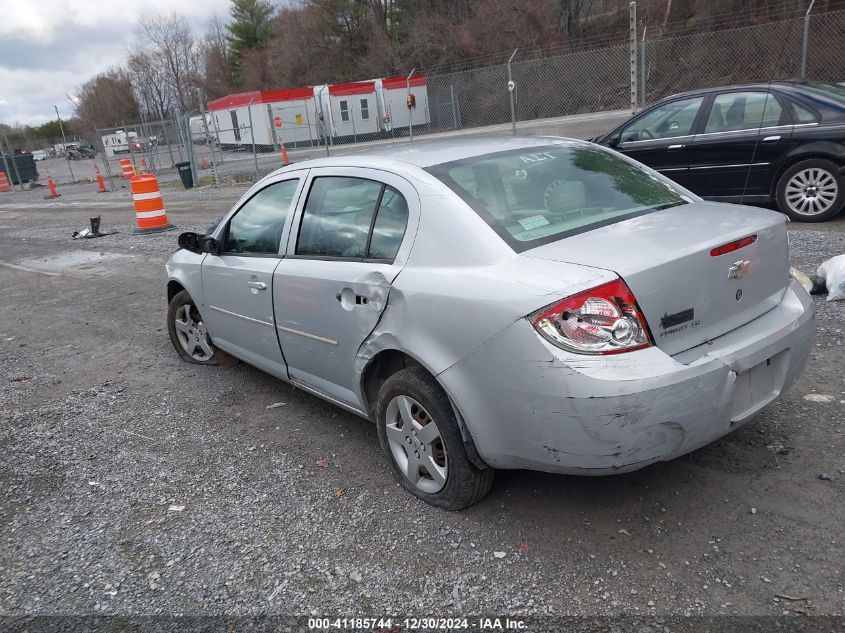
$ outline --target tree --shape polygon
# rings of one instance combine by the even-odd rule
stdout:
[[[168,92],[176,106],[183,112],[190,110],[198,104],[195,92],[199,68],[199,56],[196,42],[185,18],[175,13],[144,18],[139,23],[133,54],[144,60],[151,73],[150,81],[164,81]],[[152,86],[148,85],[146,90],[151,92]]]
[[[210,98],[215,98],[223,96],[231,92],[234,86],[230,56],[230,50],[226,27],[222,23],[216,15],[209,23],[208,30],[199,44],[202,68],[201,76],[199,82],[205,93]]]
[[[237,83],[242,82],[242,60],[249,52],[264,51],[272,36],[272,16],[275,10],[268,0],[232,0],[231,14],[233,22],[226,27],[229,32],[229,59],[232,69],[232,73]]]
[[[135,96],[129,74],[126,70],[119,68],[114,68],[96,76],[81,86],[75,94],[76,112],[87,129],[117,127],[128,121],[136,121],[139,117],[139,106]]]

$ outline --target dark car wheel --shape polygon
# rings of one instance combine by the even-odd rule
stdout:
[[[180,357],[187,362],[206,365],[218,365],[220,354],[213,345],[200,315],[190,296],[186,291],[182,290],[175,295],[169,304],[167,316],[167,323],[170,340]]]
[[[381,445],[389,460],[395,477],[405,490],[432,505],[450,510],[460,510],[470,506],[484,498],[491,488],[494,476],[494,469],[480,469],[470,462],[449,398],[422,367],[411,367],[402,370],[390,377],[379,390],[376,415],[378,433]]]
[[[776,196],[779,209],[793,220],[803,222],[818,222],[831,219],[841,211],[845,200],[845,181],[838,174],[839,167],[833,162],[823,159],[809,159],[801,161],[790,167],[782,174],[777,184]]]

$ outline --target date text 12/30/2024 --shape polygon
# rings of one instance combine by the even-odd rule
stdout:
[[[368,618],[345,617],[341,618],[308,618],[308,629],[316,631],[331,631],[335,630],[368,631],[374,633],[400,633],[404,631],[456,631],[465,630],[470,631],[481,630],[485,631],[526,630],[526,624],[523,620],[506,618],[438,618],[434,617],[406,618]]]

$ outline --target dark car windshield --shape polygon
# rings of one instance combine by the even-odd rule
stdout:
[[[678,192],[658,178],[608,150],[588,145],[563,146],[546,145],[479,156],[433,166],[427,169],[456,193],[486,221],[512,248],[518,252],[569,236],[684,203],[688,201]]]

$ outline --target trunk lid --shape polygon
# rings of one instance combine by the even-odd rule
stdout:
[[[580,264],[612,271],[621,277],[631,289],[647,321],[656,345],[668,354],[677,354],[746,324],[777,306],[789,282],[789,261],[785,216],[772,211],[726,204],[696,202],[652,213],[573,236],[523,252],[523,256]],[[711,249],[749,236],[757,235],[754,243],[726,254],[712,257]]]

